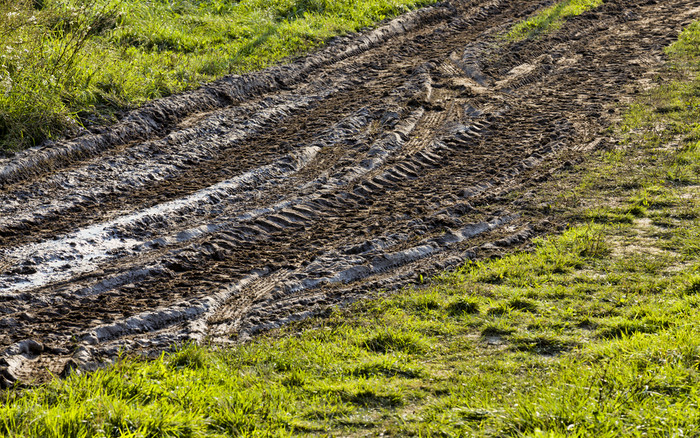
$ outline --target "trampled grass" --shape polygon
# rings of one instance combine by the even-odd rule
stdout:
[[[700,34],[693,24],[668,51],[672,59],[669,74],[677,79],[653,90],[633,105],[616,131],[621,145],[592,159],[580,173],[573,206],[566,207],[570,194],[562,194],[559,209],[571,219],[571,226],[560,235],[535,241],[531,250],[465,266],[431,280],[431,286],[337,310],[326,318],[303,321],[236,347],[224,349],[190,346],[151,362],[126,359],[90,375],[74,375],[37,388],[5,392],[0,403],[0,435],[50,437],[113,436],[283,436],[296,435],[343,436],[612,436],[700,436],[700,233],[700,139],[696,133],[700,78],[697,71]],[[553,190],[542,188],[550,198]]]

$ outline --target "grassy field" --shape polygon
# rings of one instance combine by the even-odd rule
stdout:
[[[534,242],[531,250],[467,266],[433,279],[429,286],[335,311],[327,318],[303,321],[234,348],[223,349],[189,346],[149,363],[128,359],[90,375],[74,376],[36,388],[6,392],[0,397],[0,434],[15,437],[154,436],[193,437],[318,435],[323,436],[534,436],[546,437],[700,436],[700,124],[700,23],[694,23],[668,50],[670,61],[664,82],[633,104],[620,124],[610,129],[620,143],[543,185],[540,193],[570,225],[563,234]],[[562,181],[575,181],[574,189],[561,190]]]
[[[357,30],[408,10],[431,3],[436,0],[161,0],[0,0],[0,35],[4,43],[0,46],[0,153],[14,151],[36,144],[45,139],[75,132],[83,125],[109,122],[119,113],[149,100],[185,90],[230,73],[240,73],[262,68],[285,58],[298,55],[322,44],[333,36]]]

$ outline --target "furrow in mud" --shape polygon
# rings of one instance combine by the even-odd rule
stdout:
[[[700,10],[698,1],[609,0],[598,8],[570,19],[549,35],[515,43],[501,37],[509,26],[551,4],[546,1],[452,1],[403,16],[367,33],[341,38],[316,54],[256,74],[229,77],[196,91],[155,102],[131,114],[116,126],[72,140],[46,145],[1,162],[0,182],[0,386],[94,366],[124,350],[155,353],[185,339],[239,342],[258,332],[370,295],[377,290],[396,289],[471,259],[494,255],[527,243],[531,237],[551,231],[556,221],[528,200],[527,192],[606,140],[604,131],[618,116],[624,102],[646,87],[663,62],[663,49]]]
[[[74,160],[96,155],[107,149],[129,142],[141,140],[164,131],[193,114],[231,105],[261,94],[291,86],[321,67],[331,65],[380,45],[391,38],[395,38],[413,29],[447,17],[453,12],[449,8],[431,7],[410,13],[372,31],[349,38],[343,38],[316,54],[287,65],[271,68],[259,73],[240,76],[230,76],[190,93],[156,101],[128,115],[121,123],[100,133],[84,136],[77,140],[60,144],[49,144],[24,154],[7,163],[0,172],[0,185],[13,183],[38,174],[44,174],[46,169],[69,164]]]
[[[69,215],[82,223],[99,222],[128,208],[135,209],[150,206],[155,192],[160,197],[174,198],[215,183],[228,176],[255,167],[261,160],[272,159],[296,146],[289,137],[280,142],[278,134],[274,133],[273,145],[264,142],[265,133],[279,130],[288,131],[287,126],[296,126],[300,118],[307,120],[317,112],[325,123],[317,127],[305,120],[303,128],[327,129],[331,107],[372,107],[385,100],[405,100],[406,96],[420,94],[424,85],[420,72],[392,72],[377,63],[375,57],[362,56],[334,64],[332,81],[323,72],[300,85],[297,90],[265,96],[250,103],[229,107],[206,116],[199,115],[197,126],[172,132],[158,140],[131,144],[114,157],[108,154],[82,162],[73,161],[68,169],[38,180],[32,180],[12,187],[0,201],[0,236],[4,237],[5,246],[21,244],[31,239],[68,231],[67,221],[58,219]],[[364,86],[365,94],[347,93],[348,89],[373,80]],[[311,132],[299,137],[299,142],[309,142]],[[500,2],[492,2],[476,11],[487,10]],[[434,14],[426,12],[424,21],[430,23]],[[389,89],[394,99],[384,99]],[[251,142],[241,141],[257,133]],[[47,193],[55,198],[47,202]],[[82,144],[82,138],[72,142]],[[227,153],[236,148],[236,154]],[[21,163],[25,162],[21,157],[16,160]]]

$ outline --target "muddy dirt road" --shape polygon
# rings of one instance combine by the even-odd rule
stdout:
[[[511,25],[551,3],[546,1],[455,0],[406,15],[369,32],[340,39],[315,55],[253,75],[229,77],[190,93],[154,102],[128,115],[119,125],[0,161],[0,386],[65,372],[77,366],[88,367],[123,350],[156,351],[178,341],[207,338],[220,342],[244,339],[257,332],[360,297],[373,290],[395,288],[449,266],[518,245],[552,228],[545,210],[529,201],[528,192],[572,160],[606,144],[601,134],[633,96],[651,85],[663,60],[663,50],[689,22],[700,17],[700,0],[614,0],[571,20],[553,34],[535,41],[510,43],[498,37]]]

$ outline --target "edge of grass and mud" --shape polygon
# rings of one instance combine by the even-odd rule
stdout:
[[[561,235],[538,240],[526,251],[468,265],[433,279],[430,285],[332,311],[327,317],[299,322],[244,344],[225,348],[188,346],[151,362],[127,359],[88,375],[74,375],[38,387],[4,392],[0,407],[0,436],[286,436],[291,434],[429,436],[694,436],[700,434],[700,220],[700,23],[695,23],[667,50],[669,62],[658,87],[648,91],[631,106],[622,121],[607,134],[619,139],[616,145],[557,175],[532,195],[529,202],[570,223]]]
[[[187,0],[17,0],[0,2],[0,33],[3,43],[0,47],[0,154],[9,154],[41,143],[45,140],[76,135],[116,121],[128,111],[152,100],[189,90],[229,74],[250,72],[288,60],[322,46],[337,36],[355,32],[401,14],[436,2],[436,0]]]
[[[3,42],[0,52],[0,155],[7,155],[52,139],[58,139],[100,130],[102,125],[117,122],[126,112],[152,100],[186,91],[229,74],[250,72],[289,60],[322,46],[338,36],[358,31],[410,10],[437,3],[438,0],[279,0],[272,1],[252,0],[159,0],[147,2],[140,0],[18,0],[0,2],[0,36]],[[511,39],[521,39],[534,36],[549,28],[556,28],[567,17],[599,4],[603,0],[566,0],[549,7],[535,17],[520,24],[507,36]]]

